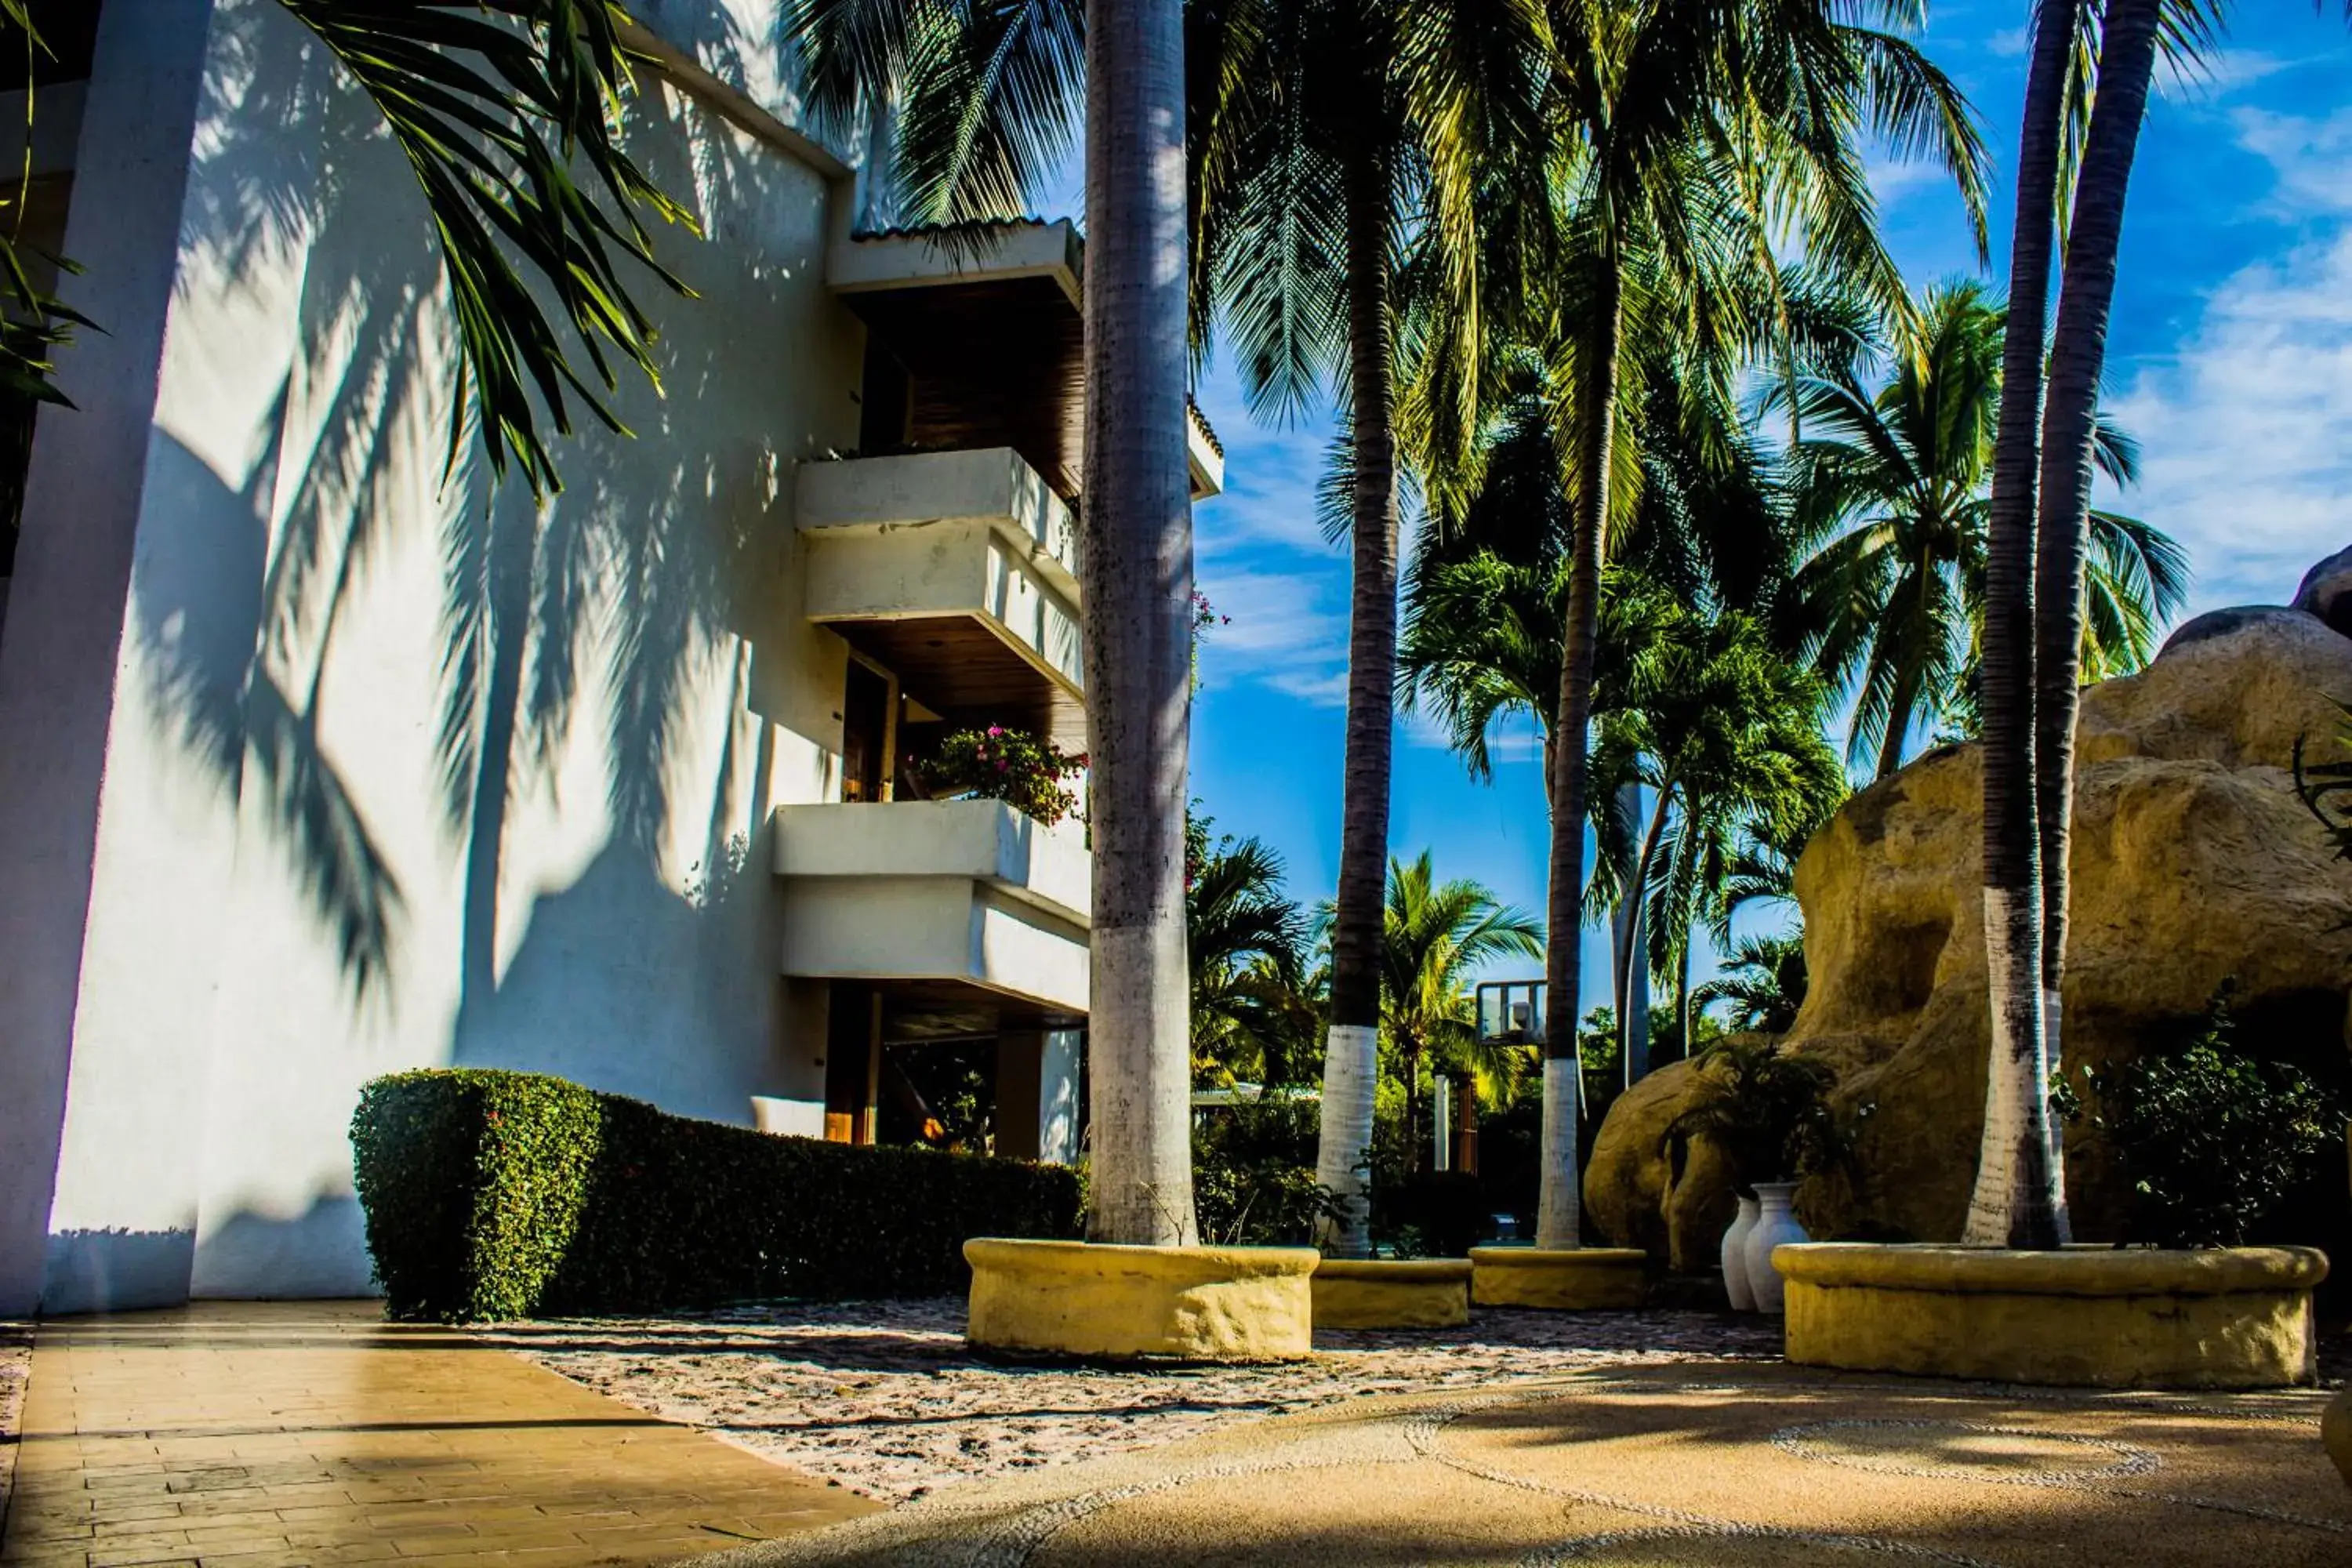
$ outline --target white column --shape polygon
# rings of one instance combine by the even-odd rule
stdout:
[[[146,560],[139,520],[156,475],[151,438],[212,7],[208,0],[108,5],[99,26],[66,246],[89,269],[61,281],[62,295],[103,327],[60,356],[59,383],[79,407],[41,411],[0,659],[0,1316],[27,1312],[39,1300],[67,1115],[68,1078],[111,1079],[131,1092],[140,1113],[109,1143],[120,1176],[146,1183],[146,1193],[89,1238],[92,1255],[80,1260],[119,1305],[184,1296],[192,1250],[204,1024],[156,995],[141,1044],[121,1037],[84,1054],[87,950],[128,936],[135,908],[100,909],[92,889],[109,864],[135,883],[131,847],[110,845],[117,821],[144,804],[109,777],[118,731],[152,719],[119,702],[135,554]],[[109,904],[126,907],[134,890],[125,884]]]

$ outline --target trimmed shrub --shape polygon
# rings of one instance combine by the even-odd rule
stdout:
[[[415,1071],[378,1079],[364,1088],[352,1127],[357,1187],[375,1270],[394,1318],[463,1321],[650,1310],[778,1296],[837,1298],[951,1293],[969,1285],[961,1244],[972,1236],[1076,1237],[1083,1190],[1071,1169],[912,1149],[856,1147],[672,1116],[647,1104],[538,1074],[469,1069]]]

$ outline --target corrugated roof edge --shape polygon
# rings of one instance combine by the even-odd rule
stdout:
[[[1228,456],[1218,434],[1195,398],[1188,393],[1187,399],[1188,412],[1198,426],[1207,443],[1220,459]]]

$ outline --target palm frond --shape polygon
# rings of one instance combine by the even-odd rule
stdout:
[[[624,264],[641,268],[660,285],[688,298],[693,292],[656,258],[642,214],[693,230],[693,216],[654,184],[621,147],[620,118],[633,77],[618,31],[625,14],[604,0],[282,0],[375,104],[419,184],[440,246],[462,353],[444,472],[454,472],[468,428],[476,432],[498,478],[514,463],[536,495],[562,488],[541,424],[571,435],[572,398],[611,431],[627,433],[607,401],[618,384],[614,362],[623,360],[659,388],[654,323],[623,280]]]

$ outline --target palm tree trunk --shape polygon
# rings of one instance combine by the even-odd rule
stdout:
[[[1571,557],[1551,786],[1546,972],[1547,1008],[1537,1246],[1565,1249],[1580,1245],[1580,1222],[1578,1159],[1578,1122],[1581,1095],[1578,1026],[1589,737],[1603,549],[1610,511],[1611,468],[1622,309],[1614,258],[1603,256],[1599,262],[1578,455],[1579,511]]]
[[[2036,20],[2021,137],[2003,383],[1989,516],[1981,672],[1984,902],[1991,1037],[1979,1165],[1963,1236],[1970,1243],[2041,1248],[2059,1246],[2066,1235],[2062,1184],[2051,1154],[2046,1088],[2047,1047],[2040,1000],[2042,917],[2034,763],[2033,537],[2042,342],[2049,289],[2060,130],[2074,19],[2074,0],[2042,0]]]
[[[1629,1088],[1649,1072],[1649,1014],[1646,887],[1674,794],[1675,784],[1670,777],[1660,785],[1658,799],[1636,853],[1624,895],[1631,908],[1629,938],[1618,961],[1622,965],[1616,990],[1626,1011],[1619,1019],[1619,1040],[1623,1086]]]
[[[1680,1037],[1678,1059],[1688,1060],[1696,1051],[1693,1029],[1692,990],[1689,981],[1690,952],[1695,934],[1695,929],[1687,929],[1683,932],[1677,950],[1675,964],[1675,1006]]]
[[[1347,249],[1353,480],[1353,572],[1341,850],[1333,921],[1330,1009],[1318,1142],[1318,1181],[1336,1195],[1342,1217],[1328,1224],[1321,1244],[1333,1257],[1363,1258],[1370,1252],[1366,1157],[1371,1142],[1380,1008],[1380,956],[1387,864],[1396,647],[1397,535],[1388,262],[1389,202],[1385,170],[1368,158],[1349,176]]]
[[[1423,1167],[1419,1115],[1418,1077],[1421,1053],[1417,1043],[1408,1041],[1404,1054],[1404,1106],[1405,1170],[1408,1174],[1417,1174]]]
[[[2068,881],[2085,555],[2092,485],[2094,426],[2126,194],[2157,51],[2161,0],[2111,0],[2105,21],[2095,100],[2078,178],[2062,277],[2043,412],[2036,568],[2036,761],[2042,900],[2042,995],[2049,1056],[2054,1068],[2061,1058],[2062,985],[2068,933]]]
[[[1186,208],[1181,9],[1179,0],[1088,0],[1087,30],[1085,505],[1084,582],[1093,857],[1090,1082],[1093,1150],[1088,1231],[1096,1241],[1183,1246],[1197,1239],[1190,1144],[1189,996],[1183,886],[1190,700],[1192,553],[1185,438],[1187,361]]]

